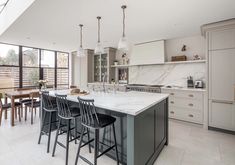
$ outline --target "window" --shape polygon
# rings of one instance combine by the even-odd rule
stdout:
[[[10,88],[19,87],[19,47],[17,46],[2,44],[0,44],[0,88],[6,89],[4,88]]]
[[[54,87],[55,81],[55,53],[54,51],[42,50],[41,51],[41,71],[43,76],[42,80],[43,79],[48,81],[47,85],[50,87]]]
[[[38,85],[39,75],[39,49],[31,48],[29,48],[23,47],[22,51],[23,57],[23,76],[22,74],[23,80],[23,87],[30,86],[36,86]]]
[[[38,80],[41,79],[48,80],[47,86],[49,87],[68,88],[69,84],[69,54],[64,52],[59,52],[34,48],[4,44],[0,44],[0,89],[7,89],[23,87],[38,87]]]
[[[57,53],[57,88],[68,88],[69,82],[69,55],[68,53],[58,52]]]

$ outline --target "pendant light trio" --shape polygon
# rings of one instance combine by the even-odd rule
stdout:
[[[123,21],[122,36],[119,41],[118,45],[118,49],[121,50],[121,51],[126,53],[129,49],[128,41],[126,37],[125,30],[125,10],[127,7],[128,6],[125,5],[121,6],[121,7],[123,11]],[[101,43],[100,38],[100,25],[101,17],[99,16],[97,17],[98,25],[98,36],[97,36],[98,38],[97,43],[95,49],[95,54],[100,54],[104,53],[104,49]],[[85,56],[85,54],[82,43],[82,30],[83,26],[82,24],[78,25],[80,26],[80,45],[78,51],[78,56],[80,57]]]

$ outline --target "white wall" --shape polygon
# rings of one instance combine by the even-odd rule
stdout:
[[[179,38],[167,40],[166,39],[165,45],[166,53],[166,57],[167,61],[171,61],[171,57],[173,56],[182,55],[186,55],[189,60],[190,60],[194,57],[192,56],[197,54],[205,59],[206,49],[206,41],[204,37],[200,36],[191,36],[193,37]],[[183,45],[186,45],[186,51],[182,52],[181,49]]]
[[[129,83],[140,84],[149,84],[154,85],[152,84],[165,85],[174,85],[186,87],[187,85],[187,77],[192,75],[195,81],[199,79],[205,82],[206,72],[206,63],[200,63],[198,64],[185,64],[163,65],[157,65],[139,66],[129,67]],[[206,42],[204,38],[200,36],[194,36],[192,37],[182,38],[167,40],[165,41],[166,57],[167,61],[171,61],[171,56],[182,55],[186,55],[189,60],[193,58],[193,55],[197,54],[205,60],[206,46]],[[182,53],[181,49],[183,45],[187,45],[186,46],[187,51],[183,52]]]
[[[35,0],[10,0],[6,6],[3,11],[0,15],[0,35],[4,33],[5,29],[6,31],[8,27],[23,13]]]

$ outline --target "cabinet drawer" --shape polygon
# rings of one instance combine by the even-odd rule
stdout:
[[[225,29],[227,30],[214,31],[210,32],[209,49],[212,50],[224,49],[231,48],[235,48],[235,29]]]
[[[169,117],[175,119],[191,122],[202,124],[203,118],[203,117],[202,113],[195,112],[191,110],[175,107],[170,107],[169,110]]]
[[[185,99],[173,97],[169,97],[169,106],[173,106],[185,108],[190,109],[195,109],[201,111],[202,111],[203,107],[203,105],[202,101],[198,100],[190,99]]]
[[[168,90],[168,91],[163,90],[163,93],[169,93],[170,96],[184,98],[195,99],[199,100],[203,100],[203,94],[200,92],[181,91],[171,90],[173,91]]]

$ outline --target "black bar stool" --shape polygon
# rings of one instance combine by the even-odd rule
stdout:
[[[116,160],[118,165],[119,163],[118,152],[117,147],[116,136],[115,132],[115,128],[114,124],[116,120],[115,118],[109,115],[101,114],[97,113],[94,104],[94,100],[81,99],[79,96],[78,98],[80,109],[81,116],[82,130],[81,138],[80,140],[78,149],[75,162],[75,165],[77,165],[78,159],[79,157],[84,161],[89,164],[93,164],[91,162],[84,157],[80,155],[80,151],[83,146],[87,145],[87,143],[86,143],[82,145],[83,141],[83,134],[85,129],[88,128],[94,130],[95,134],[94,141],[94,165],[97,165],[97,159],[101,156],[114,148],[115,148],[116,154]],[[106,150],[99,154],[99,130],[108,126],[109,126],[112,125],[113,134],[114,140],[114,145],[106,149]],[[100,143],[104,146],[106,144]]]
[[[75,141],[76,144],[76,139],[80,138],[78,137],[81,137],[76,134],[80,132],[77,132],[77,120],[79,116],[80,118],[80,110],[79,110],[75,108],[70,108],[67,98],[67,95],[60,95],[56,94],[56,100],[58,109],[58,113],[59,121],[55,139],[55,141],[52,156],[56,155],[55,154],[56,146],[58,144],[62,147],[66,149],[66,157],[65,164],[68,165],[69,144],[69,142]],[[66,145],[64,145],[60,142],[58,140],[58,136],[63,134],[66,133],[67,133],[66,141]],[[90,137],[88,129],[86,133],[83,132],[83,133],[88,135],[88,141],[90,141]],[[71,127],[71,123],[72,119],[74,122],[74,127]],[[71,131],[74,131],[74,135],[73,136]],[[89,150],[91,153],[90,144],[89,146]]]
[[[57,113],[57,107],[54,103],[53,105],[53,97],[49,96],[49,91],[45,91],[43,92],[42,93],[42,109],[43,117],[41,127],[38,143],[39,144],[40,144],[42,135],[46,135],[48,136],[47,149],[47,153],[49,153],[50,146],[50,142],[52,129],[52,124],[57,123],[57,120],[53,121],[52,120],[52,115],[53,113]],[[49,114],[49,122],[46,121],[47,114]],[[45,128],[47,125],[48,129],[46,130]]]

